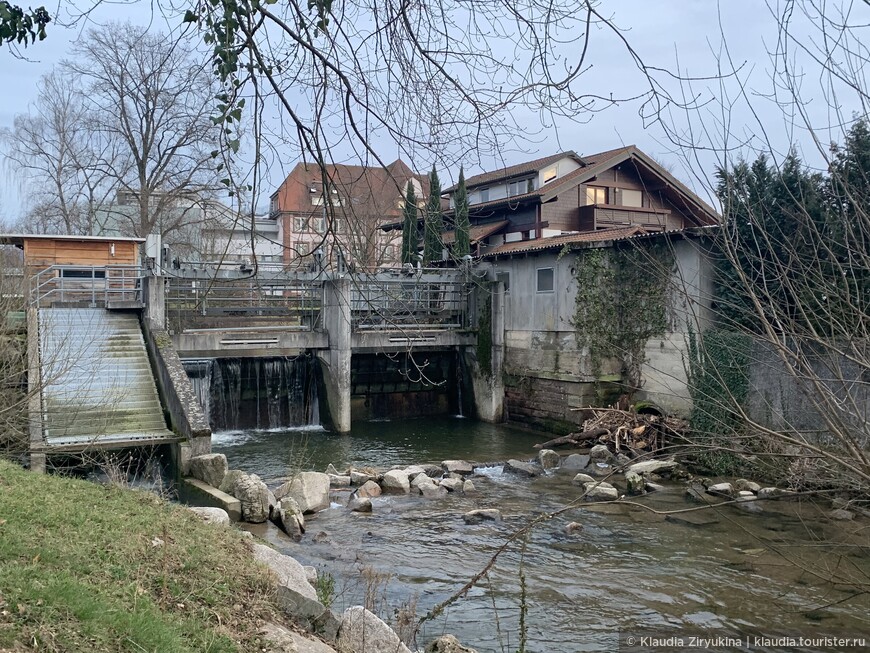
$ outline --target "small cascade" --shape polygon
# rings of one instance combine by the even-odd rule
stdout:
[[[455,367],[456,371],[456,378],[455,380],[457,392],[457,417],[464,417],[463,399],[462,390],[464,384],[463,363],[462,358],[458,353]]]
[[[192,381],[199,400],[213,430],[266,429],[320,425],[316,362],[309,355],[295,358],[216,359],[205,361],[185,361],[185,368]]]

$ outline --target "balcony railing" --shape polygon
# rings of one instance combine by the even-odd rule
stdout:
[[[91,307],[121,305],[141,306],[143,269],[138,266],[121,265],[95,266],[54,265],[40,271],[30,279],[29,300],[32,306],[47,307],[62,304],[85,304]]]

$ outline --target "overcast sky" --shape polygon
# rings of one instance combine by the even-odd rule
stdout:
[[[783,152],[794,141],[809,160],[817,161],[811,139],[801,130],[793,131],[775,104],[763,96],[771,91],[770,73],[772,66],[768,52],[776,45],[777,29],[768,5],[759,0],[730,0],[720,4],[711,0],[603,0],[602,11],[611,14],[646,63],[700,77],[714,75],[724,33],[734,63],[741,68],[740,76],[754,91],[747,102],[737,103],[728,128],[735,141],[756,139],[763,130],[776,150]],[[519,115],[528,137],[493,153],[482,153],[483,167],[492,168],[565,150],[590,153],[633,143],[672,169],[674,173],[704,195],[703,178],[713,172],[718,157],[708,152],[692,153],[675,147],[659,124],[641,119],[638,102],[630,102],[595,115],[584,125],[561,119],[551,126],[548,119],[537,114]],[[14,115],[26,112],[35,99],[37,79],[68,54],[69,47],[89,24],[126,20],[165,31],[178,26],[178,16],[153,15],[150,2],[102,3],[73,30],[51,25],[48,39],[26,50],[27,59],[16,58],[8,51],[0,51],[0,87],[5,91],[0,106],[0,128],[11,127]],[[601,95],[628,96],[640,78],[625,56],[624,47],[614,38],[594,39],[588,57],[592,67],[584,83]],[[0,179],[0,212],[10,219],[18,216],[26,200],[21,180],[7,164]],[[721,133],[722,129],[717,123],[715,103],[688,119],[677,113],[668,120],[688,135],[689,122],[698,141],[699,127]],[[275,188],[299,157],[299,152],[282,152],[271,169],[267,187]],[[805,89],[808,110],[822,123],[829,119],[820,89],[814,89],[810,78]],[[692,90],[705,98],[722,97],[721,81],[696,81]],[[399,150],[394,143],[383,141],[376,143],[380,156],[393,161]],[[849,107],[847,98],[842,110],[847,115],[860,111],[860,106]],[[480,167],[470,162],[467,174],[479,173]],[[444,170],[449,182],[459,170]],[[837,137],[831,132],[822,141]],[[775,12],[777,0],[769,0]],[[670,90],[680,91],[675,83]]]

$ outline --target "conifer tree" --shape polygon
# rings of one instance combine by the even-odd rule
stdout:
[[[417,252],[418,239],[417,228],[417,201],[411,181],[409,179],[406,190],[406,195],[403,210],[402,244],[401,253],[401,260],[402,266],[409,263],[413,264],[415,256]]]
[[[460,258],[466,255],[470,254],[470,229],[468,199],[466,184],[463,169],[460,170],[459,180],[456,192],[454,196],[454,208],[455,236],[454,253],[455,257]]]
[[[429,176],[430,189],[424,217],[424,263],[428,264],[441,260],[443,246],[442,241],[443,223],[441,207],[441,187],[439,178],[434,166]]]

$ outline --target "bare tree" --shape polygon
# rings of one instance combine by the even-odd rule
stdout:
[[[138,236],[159,232],[170,242],[194,246],[198,229],[207,218],[204,205],[230,184],[221,182],[221,128],[211,120],[216,90],[213,78],[193,49],[178,40],[127,24],[112,24],[89,32],[73,51],[73,56],[43,80],[38,101],[31,114],[16,117],[15,128],[6,133],[9,158],[36,189],[28,226],[42,230],[86,234],[106,231]]]

